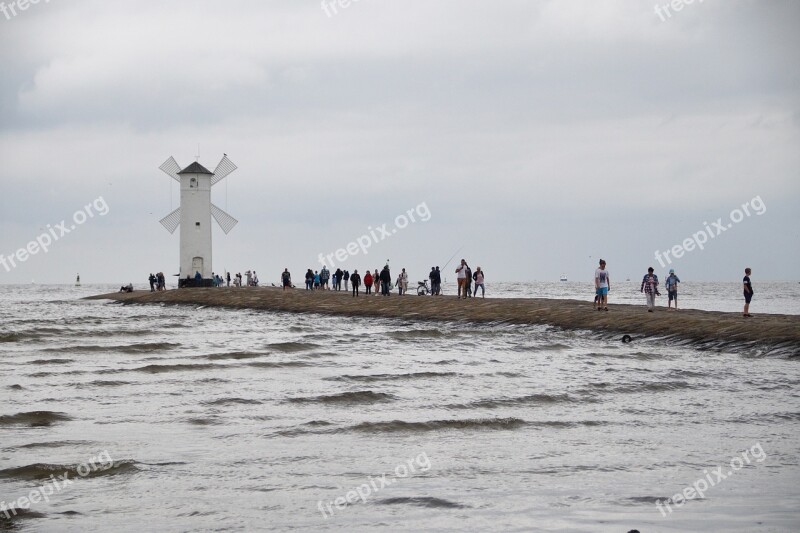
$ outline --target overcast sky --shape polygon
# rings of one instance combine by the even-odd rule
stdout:
[[[325,9],[318,0],[129,2],[44,0],[23,10],[6,0],[6,15],[0,13],[0,180],[0,253],[6,258],[64,220],[71,227],[74,213],[90,203],[108,207],[37,253],[0,270],[0,283],[65,283],[80,272],[84,282],[145,283],[150,271],[178,272],[179,231],[171,235],[157,221],[178,206],[178,185],[157,168],[171,154],[183,167],[196,160],[212,170],[225,152],[240,168],[213,188],[213,201],[240,221],[228,236],[215,228],[213,265],[216,272],[256,269],[263,281],[275,281],[285,266],[299,278],[306,268],[320,268],[318,254],[329,255],[383,224],[394,230],[396,217],[424,203],[430,220],[418,220],[342,263],[346,268],[407,267],[412,280],[424,278],[432,265],[443,266],[455,252],[488,271],[487,281],[591,279],[598,257],[606,258],[612,278],[639,277],[652,265],[660,275],[672,265],[684,280],[740,280],[745,265],[761,280],[800,280],[800,1],[699,0],[658,15],[655,1],[363,0]],[[708,242],[661,266],[655,256],[703,230]]]

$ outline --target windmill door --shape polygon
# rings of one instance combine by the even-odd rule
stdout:
[[[194,257],[192,261],[192,278],[196,272],[200,272],[200,274],[204,276],[203,265],[203,257]]]

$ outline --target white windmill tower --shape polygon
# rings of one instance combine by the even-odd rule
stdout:
[[[211,217],[213,217],[227,235],[238,222],[237,220],[211,202],[211,187],[236,170],[237,166],[224,155],[212,173],[196,161],[182,169],[172,156],[158,168],[180,183],[180,207],[159,221],[172,234],[180,224],[180,262],[179,287],[199,285],[195,282],[195,275],[199,272],[203,280],[201,286],[211,286],[212,262],[212,242]]]

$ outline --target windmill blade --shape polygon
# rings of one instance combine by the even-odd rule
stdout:
[[[175,158],[171,156],[158,168],[168,175],[180,183],[180,178],[178,175],[178,173],[181,169],[180,165],[176,162]]]
[[[239,221],[215,205],[211,203],[211,211],[212,215],[221,227],[225,234],[228,234]]]
[[[213,173],[214,174],[211,179],[211,184],[212,186],[223,179],[238,168],[225,154],[215,169]]]
[[[180,223],[181,213],[181,208],[179,207],[168,215],[160,220],[160,222],[170,233],[174,233]]]

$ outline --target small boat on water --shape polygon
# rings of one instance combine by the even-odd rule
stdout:
[[[81,286],[80,277],[79,273],[76,278],[75,286],[77,287]]]
[[[563,282],[569,281],[568,280],[565,274],[562,274],[560,277],[560,281]]]

